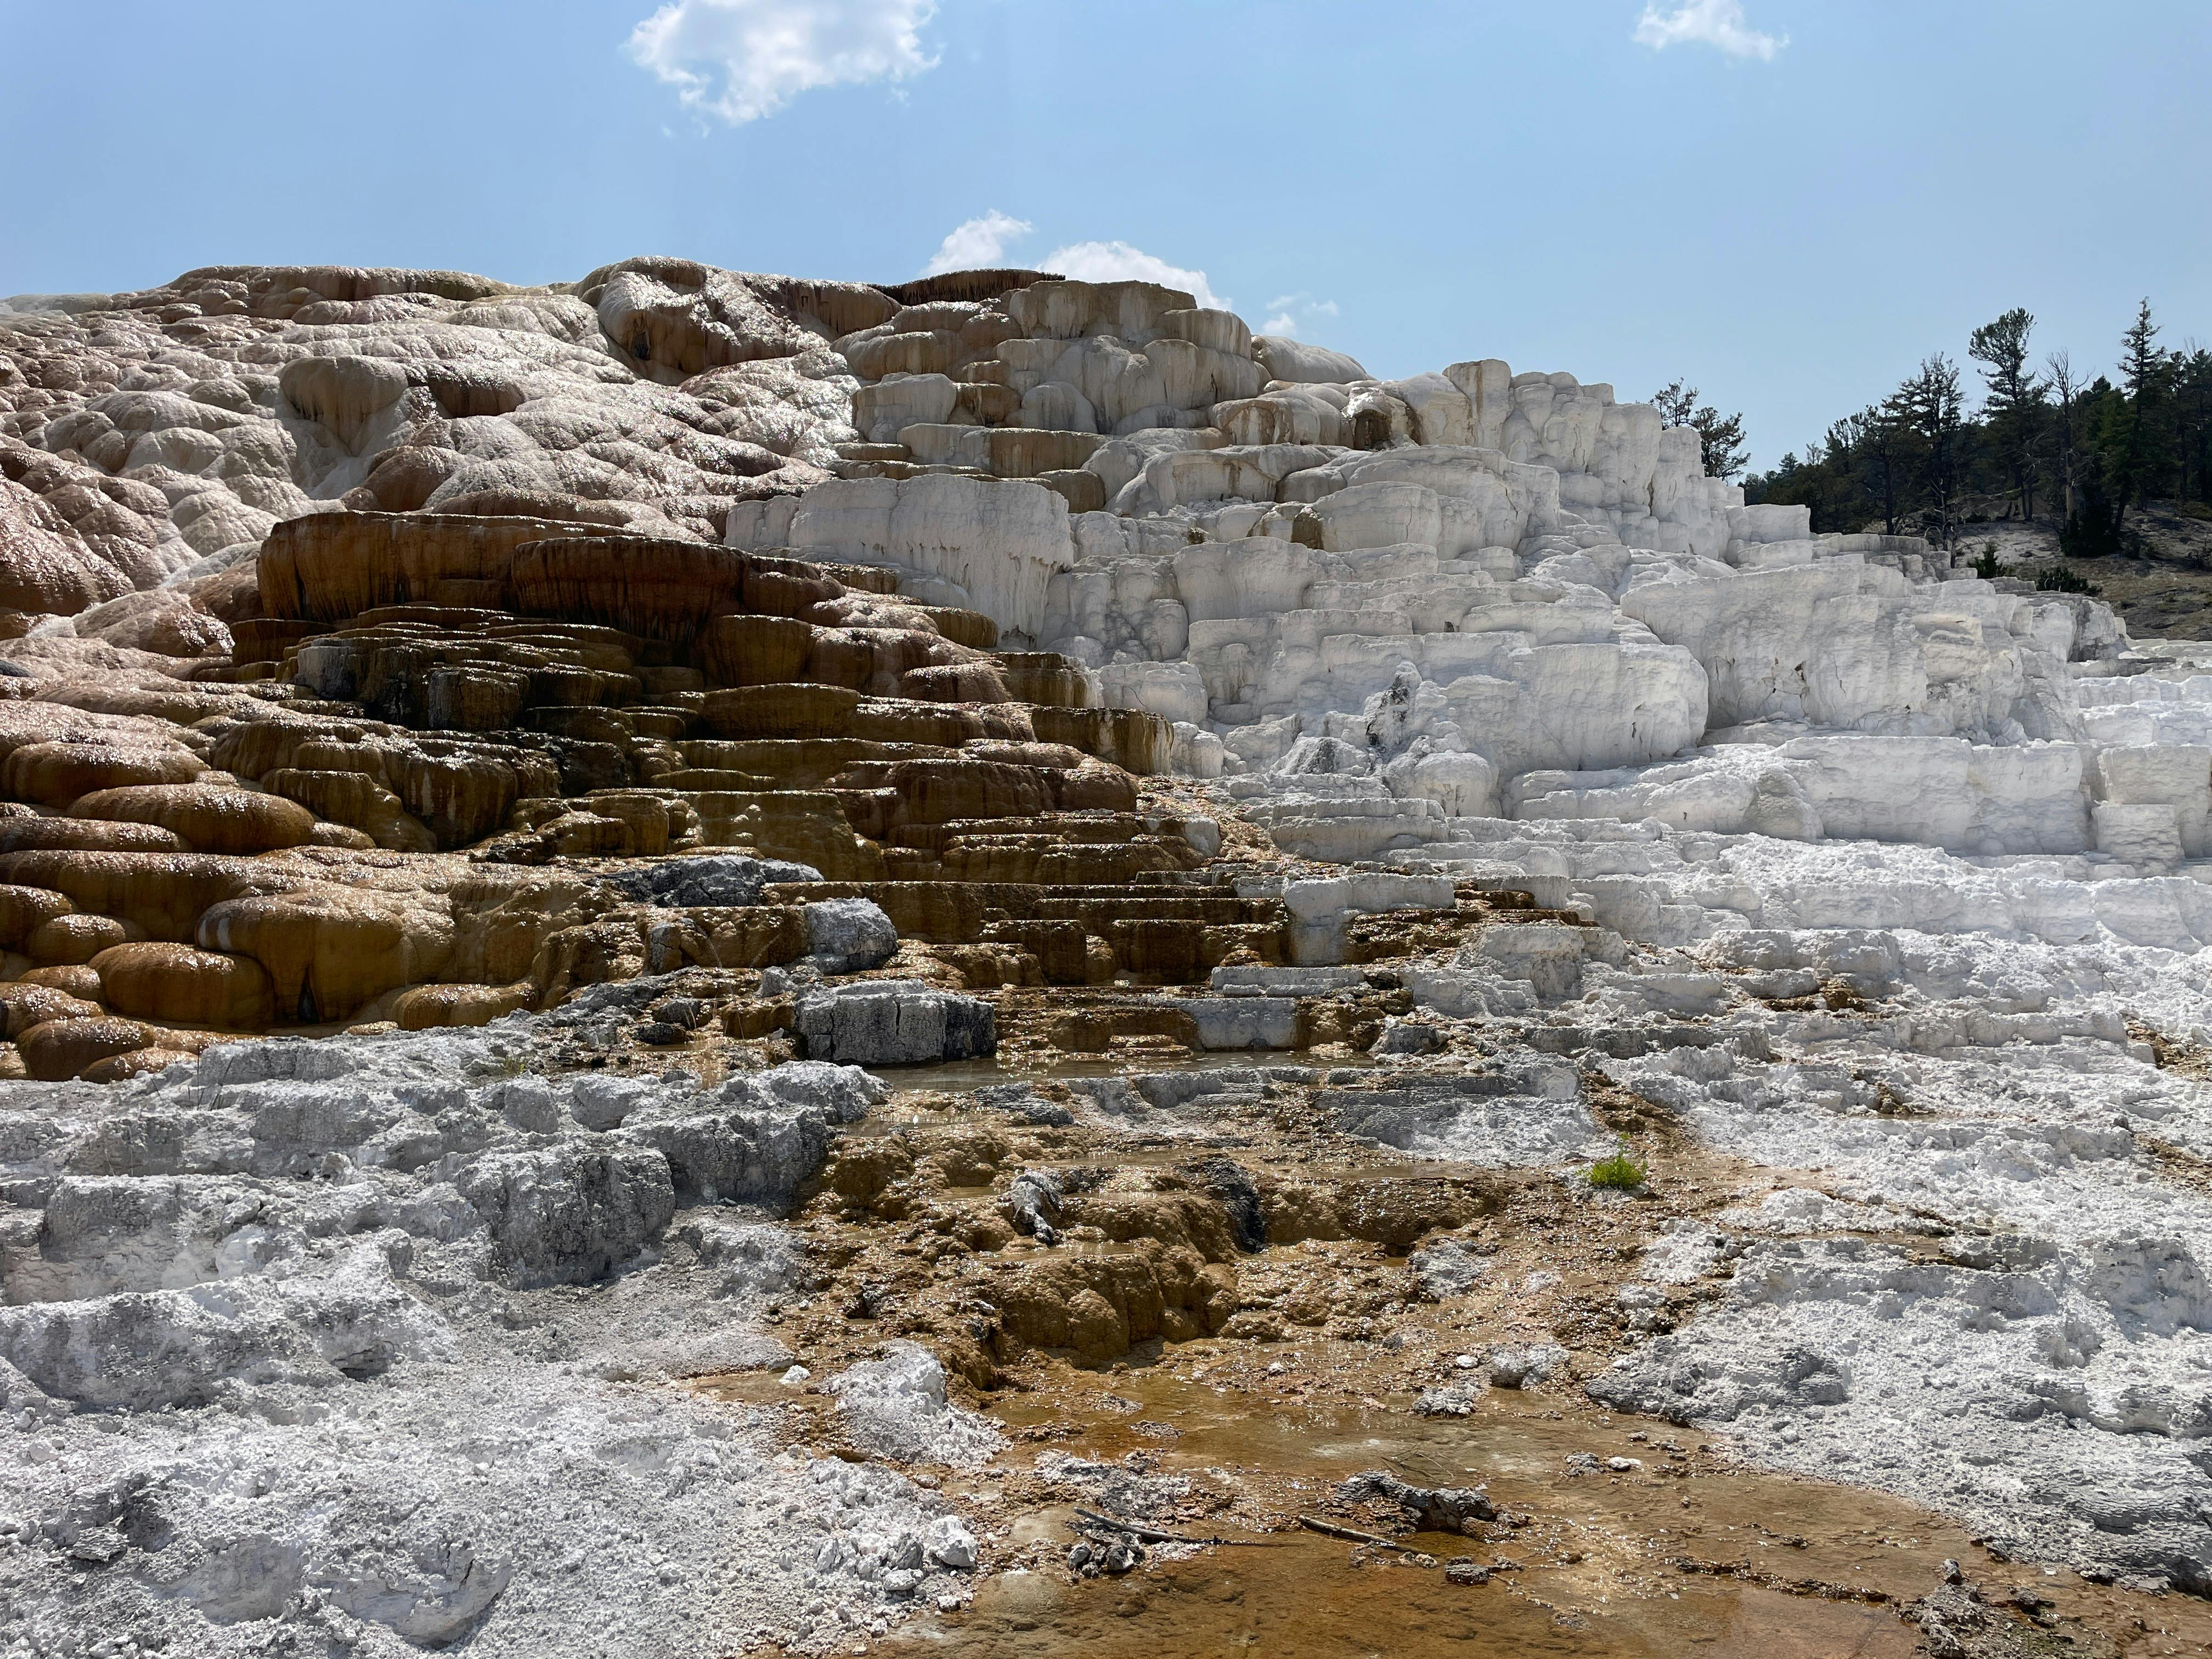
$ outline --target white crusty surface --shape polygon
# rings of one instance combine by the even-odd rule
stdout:
[[[1639,1285],[1621,1291],[1623,1325],[1645,1331],[1673,1290],[1674,1325],[1594,1379],[1600,1399],[1721,1432],[1738,1454],[1770,1465],[1878,1486],[1957,1516],[2013,1553],[2143,1584],[2212,1589],[2212,1202],[2199,1174],[2212,1152],[2212,1092],[2184,1051],[2165,1069],[2130,1029],[2202,1044],[2207,1034],[2206,957],[2197,943],[2193,880],[2069,881],[2060,860],[1961,860],[1931,849],[1697,835],[1591,822],[1541,828],[1517,858],[1548,860],[1552,902],[1588,906],[1632,937],[1619,958],[1469,951],[1469,966],[1408,978],[1417,1000],[1444,1012],[1533,1021],[1528,1035],[1583,1051],[1583,1065],[1673,1115],[1701,1145],[1755,1173],[1734,1207],[1652,1242]],[[1438,847],[1403,860],[1423,870],[1462,848]],[[1504,825],[1486,848],[1516,860]],[[1632,941],[1662,928],[1677,944]],[[2120,929],[2172,942],[2128,944]]]
[[[1009,645],[1063,653],[1101,700],[1174,722],[1173,758],[1293,856],[1366,868],[1290,892],[1296,967],[1341,964],[1348,917],[1449,902],[1451,882],[1525,891],[1565,920],[1492,932],[1402,976],[1422,1023],[1529,1055],[1459,1093],[1319,1074],[1341,1126],[1419,1156],[1579,1172],[1607,1146],[1584,1101],[1599,1078],[1644,1097],[1747,1173],[1740,1200],[1705,1227],[1656,1238],[1621,1315],[1642,1344],[1595,1384],[1607,1400],[1707,1425],[1753,1459],[1891,1489],[1961,1516],[2014,1552],[2130,1579],[2212,1590],[2211,1105],[2197,1077],[2212,1042],[2212,660],[2201,647],[2133,641],[2105,605],[1978,577],[1914,537],[1813,534],[1809,515],[1702,475],[1698,435],[1595,383],[1476,358],[1395,381],[1149,284],[1044,282],[990,299],[930,301],[641,258],[545,290],[443,273],[198,271],[159,291],[0,307],[0,523],[15,609],[52,617],[10,653],[40,672],[131,671],[222,649],[213,620],[154,598],[239,568],[276,519],[341,504],[558,512],[656,533],[893,566],[907,597],[988,612]],[[753,1310],[803,1290],[804,1262],[773,1222],[726,1210],[786,1197],[871,1095],[848,1072],[794,1068],[712,1091],[522,1076],[509,1025],[484,1033],[231,1051],[118,1090],[7,1085],[2,1356],[18,1500],[0,1652],[76,1653],[102,1628],[241,1653],[261,1604],[373,1651],[472,1636],[471,1651],[567,1653],[543,1628],[568,1595],[622,1607],[626,1649],[687,1653],[741,1626],[824,1648],[967,1554],[927,1497],[886,1473],[763,1462],[741,1416],[636,1389],[631,1377],[775,1362]],[[844,1416],[894,1455],[973,1460],[985,1443],[912,1354],[845,1374]],[[1085,1079],[1076,1110],[1191,1137],[1286,1070]],[[1221,1024],[1263,1031],[1282,1010],[1255,996]]]
[[[881,1086],[852,1069],[799,1062],[702,1091],[684,1073],[640,1079],[531,1073],[562,1015],[471,1030],[236,1045],[123,1086],[0,1085],[7,1302],[1,1312],[0,1653],[52,1658],[128,1650],[245,1656],[280,1644],[394,1657],[462,1642],[483,1655],[720,1654],[759,1639],[824,1651],[959,1585],[947,1563],[973,1566],[974,1540],[943,1501],[889,1469],[775,1451],[763,1413],[691,1397],[670,1379],[790,1363],[759,1316],[769,1303],[805,1301],[811,1276],[796,1239],[764,1214],[706,1200],[705,1181],[755,1207],[781,1206],[818,1164],[831,1126],[864,1114]],[[996,1438],[893,1359],[904,1389],[879,1390],[904,1461],[965,1462],[990,1453]]]

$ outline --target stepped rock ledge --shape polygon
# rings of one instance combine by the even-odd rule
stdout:
[[[0,300],[0,1655],[479,1655],[829,1653],[977,1606],[1024,1556],[1024,1509],[1074,1502],[1172,1531],[1294,1524],[1261,1494],[1137,1501],[1152,1471],[1015,1445],[992,1404],[1092,1374],[1357,1375],[1353,1400],[1453,1419],[1516,1389],[1694,1433],[1733,1467],[1887,1493],[2009,1557],[2124,1590],[2212,1594],[2212,647],[2133,638],[2105,604],[1975,572],[1917,538],[1827,534],[1701,471],[1698,436],[1601,385],[1474,356],[1397,380],[1158,285],[982,270],[877,286],[632,258],[547,288],[404,269],[215,266],[145,292]],[[1522,1526],[1479,1493],[1363,1475],[1340,1495],[1352,1532]]]

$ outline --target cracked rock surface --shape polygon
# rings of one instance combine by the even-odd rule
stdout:
[[[694,1628],[830,1638],[974,1559],[972,1540],[939,1500],[888,1470],[780,1454],[739,1417],[670,1390],[666,1379],[788,1362],[759,1316],[778,1299],[805,1298],[811,1269],[770,1212],[812,1174],[836,1127],[864,1115],[881,1086],[859,1071],[799,1061],[705,1088],[681,1072],[621,1083],[586,1072],[550,1079],[526,1069],[544,1036],[520,1016],[483,1030],[233,1046],[121,1086],[16,1085],[9,1100],[0,1368],[10,1417],[4,1650],[74,1654],[100,1632],[149,1650],[259,1654],[272,1638],[366,1653],[581,1651],[613,1629],[637,1650],[675,1650]],[[885,1410],[911,1455],[928,1451],[938,1420]]]

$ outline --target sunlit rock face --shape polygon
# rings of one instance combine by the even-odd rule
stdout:
[[[0,1388],[13,1421],[126,1414],[130,1475],[191,1441],[163,1410],[244,1402],[257,1455],[319,1457],[370,1493],[362,1544],[288,1486],[268,1536],[216,1513],[117,1611],[174,1645],[312,1605],[319,1642],[533,1651],[561,1598],[451,1496],[507,1448],[494,1509],[564,1479],[549,1420],[615,1471],[529,1547],[557,1561],[605,1511],[643,1563],[685,1528],[773,1503],[823,1535],[787,1580],[739,1563],[674,1608],[819,1641],[883,1601],[861,1564],[924,1577],[973,1561],[929,1500],[874,1472],[801,1481],[686,1409],[635,1423],[535,1366],[623,1364],[561,1320],[528,1368],[465,1369],[514,1327],[455,1288],[602,1285],[678,1243],[742,1310],[792,1277],[786,1236],[734,1238],[705,1206],[786,1199],[864,1102],[799,1073],[784,1095],[500,1081],[539,1046],[680,1042],[705,1027],[815,1063],[969,1062],[999,1042],[991,997],[1011,987],[1085,993],[1054,1029],[1103,1053],[1137,1001],[1146,1039],[1234,1049],[1358,1040],[1408,1073],[1455,1042],[1542,1055],[1540,1066],[1363,1091],[1340,1122],[1408,1156],[1572,1170],[1603,1148],[1588,1097],[1634,1098],[1775,1187],[1655,1245],[1620,1304],[1637,1342],[1597,1389],[1620,1405],[1705,1425],[1766,1462],[1862,1480],[1957,1512],[2020,1553],[2203,1590],[2203,1284],[2212,1210],[2174,1171],[2212,1154],[2198,1065],[2211,1041],[2212,658],[2128,634],[2100,603],[1980,580],[1915,538],[1826,534],[1699,471],[1698,437],[1598,385],[1470,356],[1397,380],[1156,286],[974,271],[890,287],[750,275],[647,258],[538,289],[448,272],[213,268],[143,293],[0,304],[0,1064],[19,1122],[5,1154],[35,1248],[9,1252]],[[76,1424],[35,1498],[63,1546],[106,1548],[135,1493],[64,1479],[97,1436]],[[348,1462],[353,1424],[430,1460],[429,1504]],[[438,1395],[362,1390],[456,1364],[483,1442],[447,1447]],[[702,1292],[638,1310],[640,1340],[672,1365]],[[909,1355],[887,1389],[936,1423],[945,1395]],[[1392,1030],[1354,1005],[1387,958]],[[1666,1297],[1698,1306],[1660,1335]]]
[[[2099,766],[2077,668],[2124,656],[2124,630],[2094,601],[1998,590],[1909,538],[1812,536],[1802,510],[1753,507],[1698,470],[1697,438],[1601,386],[1478,358],[1384,382],[1340,352],[1263,336],[1170,289],[964,272],[893,289],[756,276],[651,258],[534,289],[457,273],[322,268],[210,268],[143,294],[10,301],[0,331],[0,532],[24,667],[207,676],[190,662],[277,660],[291,568],[249,569],[276,523],[333,511],[536,523],[467,531],[505,547],[425,553],[437,569],[400,580],[367,542],[284,542],[362,576],[302,620],[339,622],[388,604],[510,599],[495,562],[528,534],[708,542],[893,569],[902,598],[989,617],[1009,644],[1057,652],[1082,666],[1094,702],[1149,710],[1178,727],[1182,765],[1280,794],[1270,777],[1317,775],[1301,738],[1348,741],[1366,763],[1335,758],[1327,793],[1400,802],[1371,817],[1370,852],[1424,842],[1427,802],[1453,817],[1650,816],[1714,830],[1924,842],[1968,853],[2119,853],[2154,868],[2202,826],[2201,779]],[[629,542],[620,559],[682,607],[696,574]],[[568,622],[605,620],[606,605],[524,583],[522,610]]]
[[[1406,981],[1432,1017],[1520,1022],[1754,1164],[1832,1171],[1836,1197],[1788,1195],[1723,1223],[1682,1275],[1725,1280],[1717,1312],[1623,1365],[1607,1398],[1729,1429],[1764,1458],[1869,1480],[1960,1512],[2021,1546],[2150,1582],[2208,1583],[2187,1388],[2200,1340],[2156,1286],[2195,1285],[2211,1232],[2201,1199],[2165,1186],[2150,1138],[2212,1144],[2199,1090],[2157,1067],[2145,1029],[2203,1042],[2212,909],[2196,876],[2212,783],[2212,681],[2186,649],[2136,646],[2105,605],[1975,579],[1944,550],[1905,538],[1814,535],[1802,510],[1747,506],[1733,486],[1699,475],[1697,439],[1599,386],[1479,360],[1387,383],[1340,354],[1191,322],[1181,295],[1112,295],[1047,283],[933,320],[947,341],[929,365],[857,364],[869,417],[843,471],[885,479],[748,509],[732,536],[763,546],[799,532],[927,576],[1085,668],[1103,700],[1174,721],[1177,764],[1212,778],[1288,853],[1530,890],[1583,926],[1500,929]],[[945,471],[1045,483],[1069,502],[1068,533],[1007,534],[929,480]],[[1948,1246],[1957,1267],[1919,1274],[1887,1243],[1794,1243],[1825,1202],[1859,1233],[1994,1229],[2000,1242]],[[1424,1133],[1462,1147],[1489,1132],[1466,1113]],[[826,526],[860,512],[904,523],[900,536]],[[1935,1428],[1892,1439],[1881,1425],[1898,1409]],[[1231,386],[1223,362],[1248,352],[1261,380]],[[1976,1312],[2006,1273],[2002,1319]],[[1322,939],[1342,913],[1294,926]]]

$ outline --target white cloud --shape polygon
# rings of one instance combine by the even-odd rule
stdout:
[[[1203,271],[1176,267],[1124,241],[1081,241],[1060,247],[1038,263],[1038,269],[1089,282],[1146,281],[1192,293],[1201,308],[1231,309],[1228,298],[1213,294]]]
[[[1267,302],[1267,315],[1256,331],[1263,335],[1310,339],[1317,320],[1338,317],[1340,307],[1333,301],[1318,301],[1310,292],[1301,292],[1277,296]]]
[[[918,32],[935,15],[936,0],[671,0],[635,27],[627,46],[631,58],[678,90],[684,105],[735,125],[774,114],[803,92],[828,86],[901,80],[932,69],[939,60],[925,52]]]
[[[925,276],[956,270],[994,268],[1001,265],[1007,245],[1032,233],[1034,226],[993,209],[980,217],[963,222],[947,234],[921,274]]]
[[[1705,44],[1729,56],[1770,61],[1788,44],[1788,36],[1777,37],[1749,27],[1741,0],[1686,0],[1670,12],[1664,12],[1656,3],[1646,6],[1632,37],[1638,42],[1658,51],[1676,44]]]

